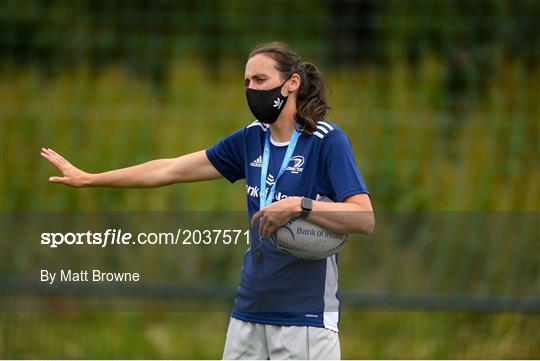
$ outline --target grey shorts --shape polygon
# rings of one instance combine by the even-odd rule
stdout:
[[[223,359],[330,359],[340,359],[341,357],[338,333],[329,329],[307,326],[281,326],[255,323],[239,320],[231,317],[228,328],[224,350]]]

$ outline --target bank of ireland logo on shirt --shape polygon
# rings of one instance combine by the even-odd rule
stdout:
[[[273,175],[272,174],[268,174],[266,181],[266,188],[264,193],[267,194],[269,193],[270,189],[275,182],[275,179]]]
[[[253,197],[259,197],[259,191],[260,191],[258,186],[250,186],[246,184],[247,194]],[[269,191],[271,186],[275,183],[275,178],[272,174],[268,174],[266,181],[266,188],[265,192],[267,195]]]

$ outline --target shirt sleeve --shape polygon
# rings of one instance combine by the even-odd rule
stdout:
[[[239,179],[245,179],[245,138],[244,129],[241,129],[231,134],[206,150],[207,157],[217,170],[228,180],[233,183]]]
[[[342,130],[336,128],[325,142],[323,149],[324,165],[327,173],[328,181],[333,191],[337,201],[340,202],[351,195],[364,193],[369,194],[368,189],[362,176],[357,166],[350,141]]]

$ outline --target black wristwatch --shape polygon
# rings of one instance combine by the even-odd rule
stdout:
[[[301,202],[301,206],[302,210],[301,213],[300,218],[307,218],[313,207],[313,203],[312,199],[306,197],[302,197]]]

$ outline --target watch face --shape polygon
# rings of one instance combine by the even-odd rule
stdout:
[[[307,198],[302,198],[302,202],[301,203],[302,209],[307,210],[311,210],[312,208],[312,204],[311,199]]]

